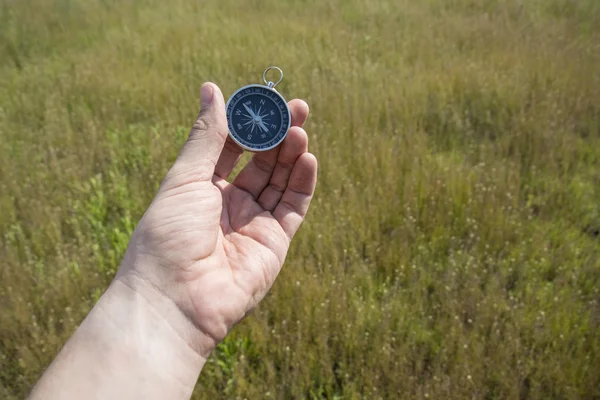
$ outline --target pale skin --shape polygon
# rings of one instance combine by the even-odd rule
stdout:
[[[206,359],[228,332],[260,302],[273,284],[282,267],[291,241],[307,213],[317,180],[317,160],[307,151],[308,137],[302,127],[308,115],[308,106],[301,99],[288,102],[292,115],[292,125],[282,145],[269,151],[255,154],[231,184],[226,181],[244,151],[228,138],[224,100],[220,88],[208,82],[201,89],[202,109],[178,158],[164,179],[156,196],[137,226],[115,279],[43,375],[30,395],[30,399],[189,399]]]

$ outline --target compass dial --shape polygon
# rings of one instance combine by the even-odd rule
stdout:
[[[278,92],[266,86],[260,85],[249,85],[238,90],[229,100],[226,107],[229,132],[233,140],[246,150],[255,151],[264,151],[275,147],[283,141],[289,129],[291,118],[289,109],[285,100]]]

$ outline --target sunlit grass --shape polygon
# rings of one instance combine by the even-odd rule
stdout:
[[[185,138],[198,109],[198,89],[205,79],[217,82],[227,96],[244,84],[259,82],[264,67],[278,64],[286,73],[280,90],[287,98],[304,97],[313,110],[307,126],[311,149],[320,161],[319,185],[309,217],[292,247],[284,269],[266,301],[217,349],[200,378],[196,398],[436,398],[493,399],[516,398],[598,398],[600,393],[600,15],[596,0],[316,1],[168,1],[0,0],[0,398],[22,398],[111,280],[132,231]]]

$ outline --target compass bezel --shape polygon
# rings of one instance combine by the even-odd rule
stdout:
[[[242,148],[248,151],[255,152],[259,152],[271,150],[281,144],[285,138],[291,126],[291,113],[288,105],[284,97],[273,88],[259,84],[251,84],[240,88],[230,96],[226,104],[226,112],[229,134],[232,140]],[[276,100],[272,99],[275,103],[281,115],[282,124],[275,136],[278,139],[272,145],[264,147],[249,143],[243,139],[241,134],[234,127],[232,119],[232,114],[236,105],[246,96],[254,95],[256,92],[246,94],[237,99],[235,97],[249,89],[259,88],[272,94],[279,100],[280,105]],[[284,119],[284,114],[287,114],[287,118]],[[271,138],[267,143],[273,141]],[[287,119],[287,123],[282,122]]]

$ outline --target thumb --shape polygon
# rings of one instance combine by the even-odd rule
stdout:
[[[214,173],[215,166],[218,160],[228,134],[224,99],[221,91],[216,84],[208,82],[201,87],[201,110],[179,155],[169,175],[179,176],[185,180],[204,181],[210,181]]]

